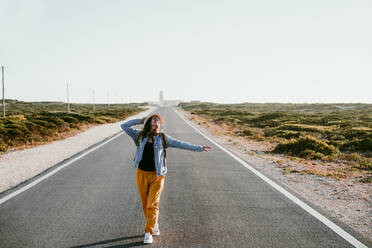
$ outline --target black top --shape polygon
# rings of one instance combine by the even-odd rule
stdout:
[[[142,158],[139,164],[139,168],[146,171],[155,171],[154,150],[153,143],[153,142],[147,142],[145,145],[143,153]]]

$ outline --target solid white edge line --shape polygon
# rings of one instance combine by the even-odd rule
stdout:
[[[7,195],[0,199],[0,205],[7,201],[8,200],[23,192],[39,183],[45,179],[51,176],[72,163],[92,152],[101,147],[107,143],[123,134],[125,132],[120,132],[102,143],[83,153],[62,165],[60,166],[48,173],[35,180],[21,188]]]
[[[244,166],[266,182],[267,183],[274,188],[291,200],[302,208],[320,221],[331,229],[348,242],[354,246],[358,248],[369,248],[340,227],[315,210],[292,194],[276,183],[270,179],[254,168],[246,162],[217,143],[206,135],[196,127],[195,127],[193,123],[185,118],[173,108],[172,108],[186,123],[207,139],[214,144],[227,153]]]

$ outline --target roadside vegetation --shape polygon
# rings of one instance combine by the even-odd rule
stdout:
[[[180,103],[181,107],[192,114],[197,115],[218,124],[222,124],[230,126],[237,130],[233,135],[242,136],[252,140],[270,143],[272,147],[270,153],[311,160],[317,160],[347,164],[349,168],[371,172],[372,168],[372,104],[284,104],[274,103],[258,104],[252,103],[230,104],[219,104],[208,102],[200,103]]]
[[[110,104],[109,110],[107,104],[96,104],[94,113],[92,104],[70,104],[70,112],[67,112],[67,107],[66,103],[60,102],[26,102],[14,100],[6,100],[6,118],[0,117],[0,154],[12,149],[17,149],[37,145],[64,138],[88,126],[116,122],[124,119],[131,115],[135,114],[142,111],[141,106],[147,105],[146,103],[122,104]]]

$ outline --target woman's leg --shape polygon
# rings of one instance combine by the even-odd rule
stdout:
[[[136,182],[137,186],[141,201],[142,207],[144,213],[145,219],[147,215],[147,202],[149,190],[149,184],[150,182],[148,173],[144,173],[140,171],[139,172],[139,168],[136,173]]]
[[[149,232],[152,234],[154,233],[153,229],[156,222],[157,222],[159,213],[159,206],[161,193],[164,186],[164,175],[157,177],[156,174],[155,174],[150,185],[149,190],[147,201],[147,206],[146,213],[147,211],[146,219],[146,223],[145,232]]]

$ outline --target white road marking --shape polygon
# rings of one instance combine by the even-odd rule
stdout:
[[[348,242],[354,246],[358,248],[369,248],[340,227],[315,210],[305,203],[290,193],[282,187],[270,179],[254,168],[246,162],[220,145],[210,138],[197,128],[194,124],[187,120],[179,113],[173,108],[172,108],[185,122],[199,133],[204,137],[224,151],[236,160],[263,180],[295,203],[316,218],[331,229]]]

